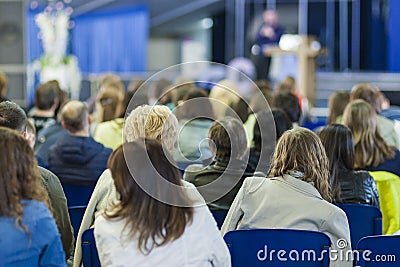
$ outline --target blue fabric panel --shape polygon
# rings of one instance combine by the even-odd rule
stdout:
[[[72,35],[72,53],[77,56],[81,71],[85,73],[98,73],[111,71],[116,73],[146,71],[146,61],[149,27],[149,19],[147,6],[138,6],[133,8],[115,11],[101,12],[86,14],[74,18],[75,24]]]
[[[400,33],[399,29],[400,23],[400,0],[389,0],[389,6],[388,11],[389,9],[388,22],[388,71],[395,72],[400,72]]]

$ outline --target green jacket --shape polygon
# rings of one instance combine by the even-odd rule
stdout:
[[[61,236],[63,248],[67,259],[70,257],[74,249],[74,242],[73,229],[71,225],[67,204],[66,198],[62,187],[60,182],[57,176],[51,172],[43,168],[38,166],[38,169],[41,176],[43,185],[48,193],[50,203],[52,211],[53,217],[54,218]]]

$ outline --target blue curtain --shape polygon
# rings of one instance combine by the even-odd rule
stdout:
[[[146,61],[149,27],[149,21],[148,10],[146,6],[137,6],[133,8],[108,12],[100,12],[82,15],[74,18],[75,24],[72,35],[72,53],[77,56],[81,71],[85,73],[98,73],[111,71],[116,73],[131,72],[138,72],[146,70]]]

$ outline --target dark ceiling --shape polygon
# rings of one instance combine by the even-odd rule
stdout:
[[[221,12],[225,6],[225,0],[72,0],[69,5],[74,9],[73,17],[74,16],[95,11],[100,11],[118,9],[130,7],[137,5],[147,5],[149,10],[150,16],[151,34],[158,36],[178,35],[185,32],[189,31],[200,19],[211,16],[216,13]],[[49,0],[29,0],[30,3],[37,2],[42,6],[47,4]]]

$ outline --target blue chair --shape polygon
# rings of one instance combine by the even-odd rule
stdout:
[[[68,206],[80,206],[85,205],[86,207],[94,190],[94,186],[87,186],[73,185],[69,185],[63,184],[62,186],[66,197]]]
[[[348,219],[350,230],[351,239],[352,247],[354,248],[360,239],[367,236],[378,235],[382,235],[382,215],[380,211],[377,207],[363,204],[338,204],[337,206],[341,208],[346,214]]]
[[[294,266],[298,267],[305,266],[310,267],[319,266],[329,266],[329,249],[331,245],[329,237],[323,233],[311,231],[287,229],[252,229],[250,230],[238,230],[229,232],[223,237],[230,251],[233,267],[262,266]]]
[[[101,266],[98,254],[94,237],[93,228],[91,228],[83,232],[82,237],[82,246],[81,244],[82,250],[82,256],[83,266],[86,267],[101,267]]]
[[[218,228],[221,229],[221,228],[226,217],[228,212],[228,210],[210,210],[214,218],[217,223]]]
[[[400,235],[394,235],[390,236],[371,236],[365,237],[360,240],[357,245],[357,249],[359,257],[357,261],[357,266],[366,267],[372,266],[377,267],[381,266],[396,267],[400,266]],[[363,258],[363,254],[365,255]]]
[[[70,206],[72,207],[68,207],[68,210],[72,226],[74,230],[74,234],[75,240],[76,240],[79,230],[84,214],[87,206]]]

